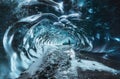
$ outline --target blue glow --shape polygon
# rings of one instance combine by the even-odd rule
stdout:
[[[44,69],[44,63],[46,67],[47,66],[45,61],[48,57],[50,64],[51,62],[54,64],[53,60],[60,61],[60,65],[69,60],[71,65],[70,65],[73,70],[71,71],[75,71],[74,75],[78,74],[77,73],[75,69],[77,66],[83,68],[90,70],[98,69],[98,71],[108,71],[112,73],[117,72],[117,70],[104,66],[102,64],[95,62],[92,63],[92,61],[87,61],[81,60],[85,62],[78,62],[76,58],[80,59],[77,57],[76,53],[80,53],[81,55],[81,51],[83,51],[91,53],[106,53],[105,57],[109,59],[109,55],[112,56],[112,53],[116,53],[116,51],[119,52],[120,42],[120,38],[114,37],[112,37],[111,30],[113,29],[110,29],[111,22],[115,22],[110,20],[111,16],[107,16],[107,13],[112,14],[112,11],[111,13],[105,8],[98,4],[100,6],[98,7],[93,7],[95,6],[93,1],[81,0],[17,0],[13,7],[12,3],[8,5],[12,6],[12,10],[10,12],[13,19],[18,19],[12,23],[14,24],[10,24],[9,25],[4,35],[3,41],[3,45],[6,53],[8,62],[6,67],[5,67],[0,64],[0,76],[2,72],[2,79],[6,79],[6,75],[8,75],[7,78],[17,78],[23,71],[28,69],[37,59],[41,59],[40,60],[39,64],[42,63],[42,66],[38,66]],[[6,17],[9,18],[9,12]],[[8,0],[13,2],[15,0]],[[98,65],[93,66],[94,63]],[[28,70],[32,72],[29,73],[33,73],[32,70]],[[10,19],[10,23],[13,21]],[[58,59],[59,57],[63,59]],[[0,11],[2,12],[1,14],[5,12]],[[104,12],[106,12],[105,16]],[[0,31],[2,31],[1,28]],[[72,60],[69,59],[71,58]],[[88,63],[89,65],[86,64]],[[106,68],[101,68],[104,67]]]
[[[93,9],[91,7],[88,11],[89,13],[93,13]]]

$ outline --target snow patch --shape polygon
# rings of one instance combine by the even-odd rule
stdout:
[[[119,71],[107,66],[106,66],[103,64],[96,61],[87,60],[83,59],[79,60],[81,61],[79,63],[77,59],[75,59],[75,53],[72,49],[70,52],[72,53],[70,54],[72,59],[71,62],[71,68],[69,69],[76,70],[77,67],[79,67],[83,70],[86,71],[84,70],[89,70],[96,71],[94,70],[102,71],[111,72],[109,73],[118,74],[119,72]]]

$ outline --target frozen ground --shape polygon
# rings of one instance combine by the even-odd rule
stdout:
[[[109,61],[102,59],[103,61],[99,61],[100,56],[99,55],[96,61],[96,59],[93,55],[93,57],[89,55],[89,57],[85,54],[87,53],[82,53],[76,52],[68,46],[58,46],[59,48],[60,49],[54,50],[51,52],[46,52],[47,54],[44,53],[44,56],[36,60],[29,68],[29,69],[22,73],[19,79],[25,79],[29,78],[34,79],[101,79],[102,76],[102,79],[119,79],[120,77],[119,69],[114,68],[113,66],[111,67],[110,68],[110,64],[116,64],[114,63],[109,63],[109,65],[105,63],[109,62]],[[79,53],[79,57],[76,56],[76,53]],[[105,61],[104,63],[103,62],[104,61]]]

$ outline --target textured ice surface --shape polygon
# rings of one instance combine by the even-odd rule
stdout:
[[[60,75],[69,73],[69,75],[73,75],[71,74],[77,75],[76,68],[76,67],[80,67],[82,69],[86,71],[89,70],[95,71],[96,70],[101,71],[105,71],[113,73],[118,73],[119,70],[112,69],[111,67],[108,67],[96,61],[86,60],[80,58],[80,63],[76,58],[75,53],[81,53],[81,51],[84,51],[96,54],[97,53],[107,53],[101,58],[114,60],[119,63],[119,58],[120,54],[119,53],[120,46],[119,35],[117,38],[114,34],[110,34],[112,33],[111,28],[116,27],[116,24],[118,24],[118,9],[115,4],[119,4],[117,2],[109,3],[112,1],[106,0],[108,1],[90,0],[5,0],[1,0],[0,3],[2,6],[0,4],[0,15],[2,16],[1,23],[5,28],[0,28],[0,32],[5,30],[6,29],[7,29],[4,35],[4,39],[2,34],[0,45],[1,47],[2,45],[1,43],[3,39],[3,44],[7,57],[4,59],[8,60],[7,65],[3,66],[2,65],[7,63],[1,61],[0,66],[1,64],[0,73],[1,77],[6,78],[13,78],[18,77],[20,73],[28,69],[29,73],[30,71],[32,75],[37,69],[35,68],[33,72],[31,70],[35,65],[38,66],[38,65],[42,66],[40,70],[45,76],[47,72],[49,77],[51,70],[48,73],[46,68],[47,65],[54,69],[54,61],[58,64],[58,71],[56,67],[55,67],[57,71],[55,71],[58,79]],[[70,49],[66,49],[65,45],[70,46],[71,46]],[[41,60],[40,61],[39,63],[35,63],[32,65],[33,62]],[[64,66],[68,60],[69,61],[68,65]],[[60,56],[63,60],[59,59],[59,54]],[[61,72],[59,72],[63,70],[66,69],[65,71]],[[40,63],[44,63],[46,65],[44,65]],[[59,65],[63,65],[63,67],[59,66]],[[0,46],[0,49],[3,49],[3,47],[1,48]],[[74,72],[72,74],[72,71],[76,71]],[[65,53],[65,49],[67,53]],[[29,70],[29,66],[31,66]],[[45,72],[42,71],[46,70]],[[76,52],[73,51],[78,51]],[[5,71],[7,70],[8,72]]]
[[[117,74],[119,74],[119,71],[113,68],[107,66],[103,64],[96,61],[84,59],[79,59],[81,60],[76,59],[75,53],[76,53],[72,48],[71,50],[71,46],[67,46],[69,45],[65,46],[57,46],[56,48],[52,46],[50,46],[50,49],[52,48],[52,52],[51,50],[49,52],[49,47],[45,46],[48,48],[48,51],[44,52],[39,59],[38,59],[30,66],[28,70],[25,71],[21,77],[21,78],[33,78],[37,77],[41,79],[42,79],[42,76],[47,78],[53,78],[51,77],[58,79],[69,79],[73,77],[75,79],[80,75],[78,72],[78,68],[82,69],[82,71],[87,71],[87,70],[103,72],[103,71],[106,72],[116,75]],[[25,76],[25,74],[27,74],[26,77]],[[39,76],[40,74],[41,76],[41,77]]]

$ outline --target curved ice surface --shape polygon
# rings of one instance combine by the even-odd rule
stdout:
[[[81,29],[80,30],[66,18],[62,17],[64,18],[58,19],[60,18],[55,15],[50,13],[42,13],[44,14],[39,14],[30,16],[22,19],[8,29],[5,34],[3,41],[4,47],[6,50],[6,51],[10,58],[11,70],[14,74],[14,72],[16,73],[17,71],[19,74],[22,69],[18,69],[18,67],[21,68],[28,68],[30,64],[34,61],[35,61],[35,59],[40,57],[42,55],[39,53],[46,51],[44,50],[48,50],[43,47],[44,46],[55,46],[68,45],[72,46],[73,49],[80,50],[88,50],[88,51],[92,49],[92,45],[90,40],[87,37],[86,33]],[[71,15],[64,15],[69,18],[69,16],[72,18],[70,19],[74,18],[74,20],[76,15],[71,14]],[[18,42],[16,45],[16,41]],[[17,53],[17,58],[16,56]],[[22,62],[17,62],[20,61]],[[41,48],[42,47],[44,48]]]
[[[102,58],[109,58],[108,54],[115,55],[114,51],[115,53],[119,49],[120,43],[119,38],[113,38],[110,34],[106,29],[107,28],[107,24],[97,23],[94,25],[97,27],[94,27],[91,21],[95,12],[93,8],[89,8],[85,14],[83,10],[83,12],[79,9],[86,7],[87,2],[84,0],[70,0],[70,4],[66,4],[64,3],[68,1],[62,0],[55,0],[57,1],[51,0],[27,0],[21,1],[23,0],[17,0],[18,4],[18,5],[15,9],[15,14],[17,11],[19,15],[19,12],[23,13],[23,15],[22,16],[18,15],[15,16],[20,16],[18,21],[11,25],[6,31],[3,40],[3,44],[9,60],[10,72],[8,78],[14,78],[18,77],[20,73],[29,68],[29,67],[32,63],[38,59],[41,60],[39,64],[44,63],[44,58],[49,58],[48,56],[51,52],[55,54],[56,56],[56,52],[60,53],[65,54],[66,57],[65,60],[63,55],[59,55],[62,56],[66,63],[66,58],[72,57],[71,64],[71,71],[73,68],[73,72],[76,66],[74,64],[86,70],[86,69],[90,70],[91,68],[94,70],[101,70],[110,72],[114,73],[118,73],[118,71],[114,69],[107,67],[100,63],[93,61],[82,60],[80,64],[75,58],[75,54],[74,50],[79,51],[89,51],[93,53],[106,53],[106,55]],[[37,13],[33,11],[33,14],[28,14],[31,12],[29,12],[25,15],[24,16],[24,12],[28,11],[28,9],[32,6],[36,6],[37,4],[38,8],[34,8],[37,9]],[[101,25],[101,24],[105,26],[106,27],[99,30],[98,30]],[[44,5],[45,10],[45,12],[43,8],[42,11],[40,5]],[[66,52],[67,51],[72,51],[72,53],[69,52],[68,54],[62,52]],[[85,66],[87,62],[91,66]],[[24,7],[27,7],[27,10],[23,10]],[[96,64],[96,66],[94,66],[90,63]],[[114,43],[115,44],[117,45],[113,47]],[[59,61],[57,58],[54,60]],[[50,60],[51,60],[52,63],[52,57]],[[32,73],[32,72],[28,70],[28,71]],[[99,27],[96,29],[94,28]],[[31,8],[30,11],[32,11]],[[101,42],[102,39],[102,44]]]

